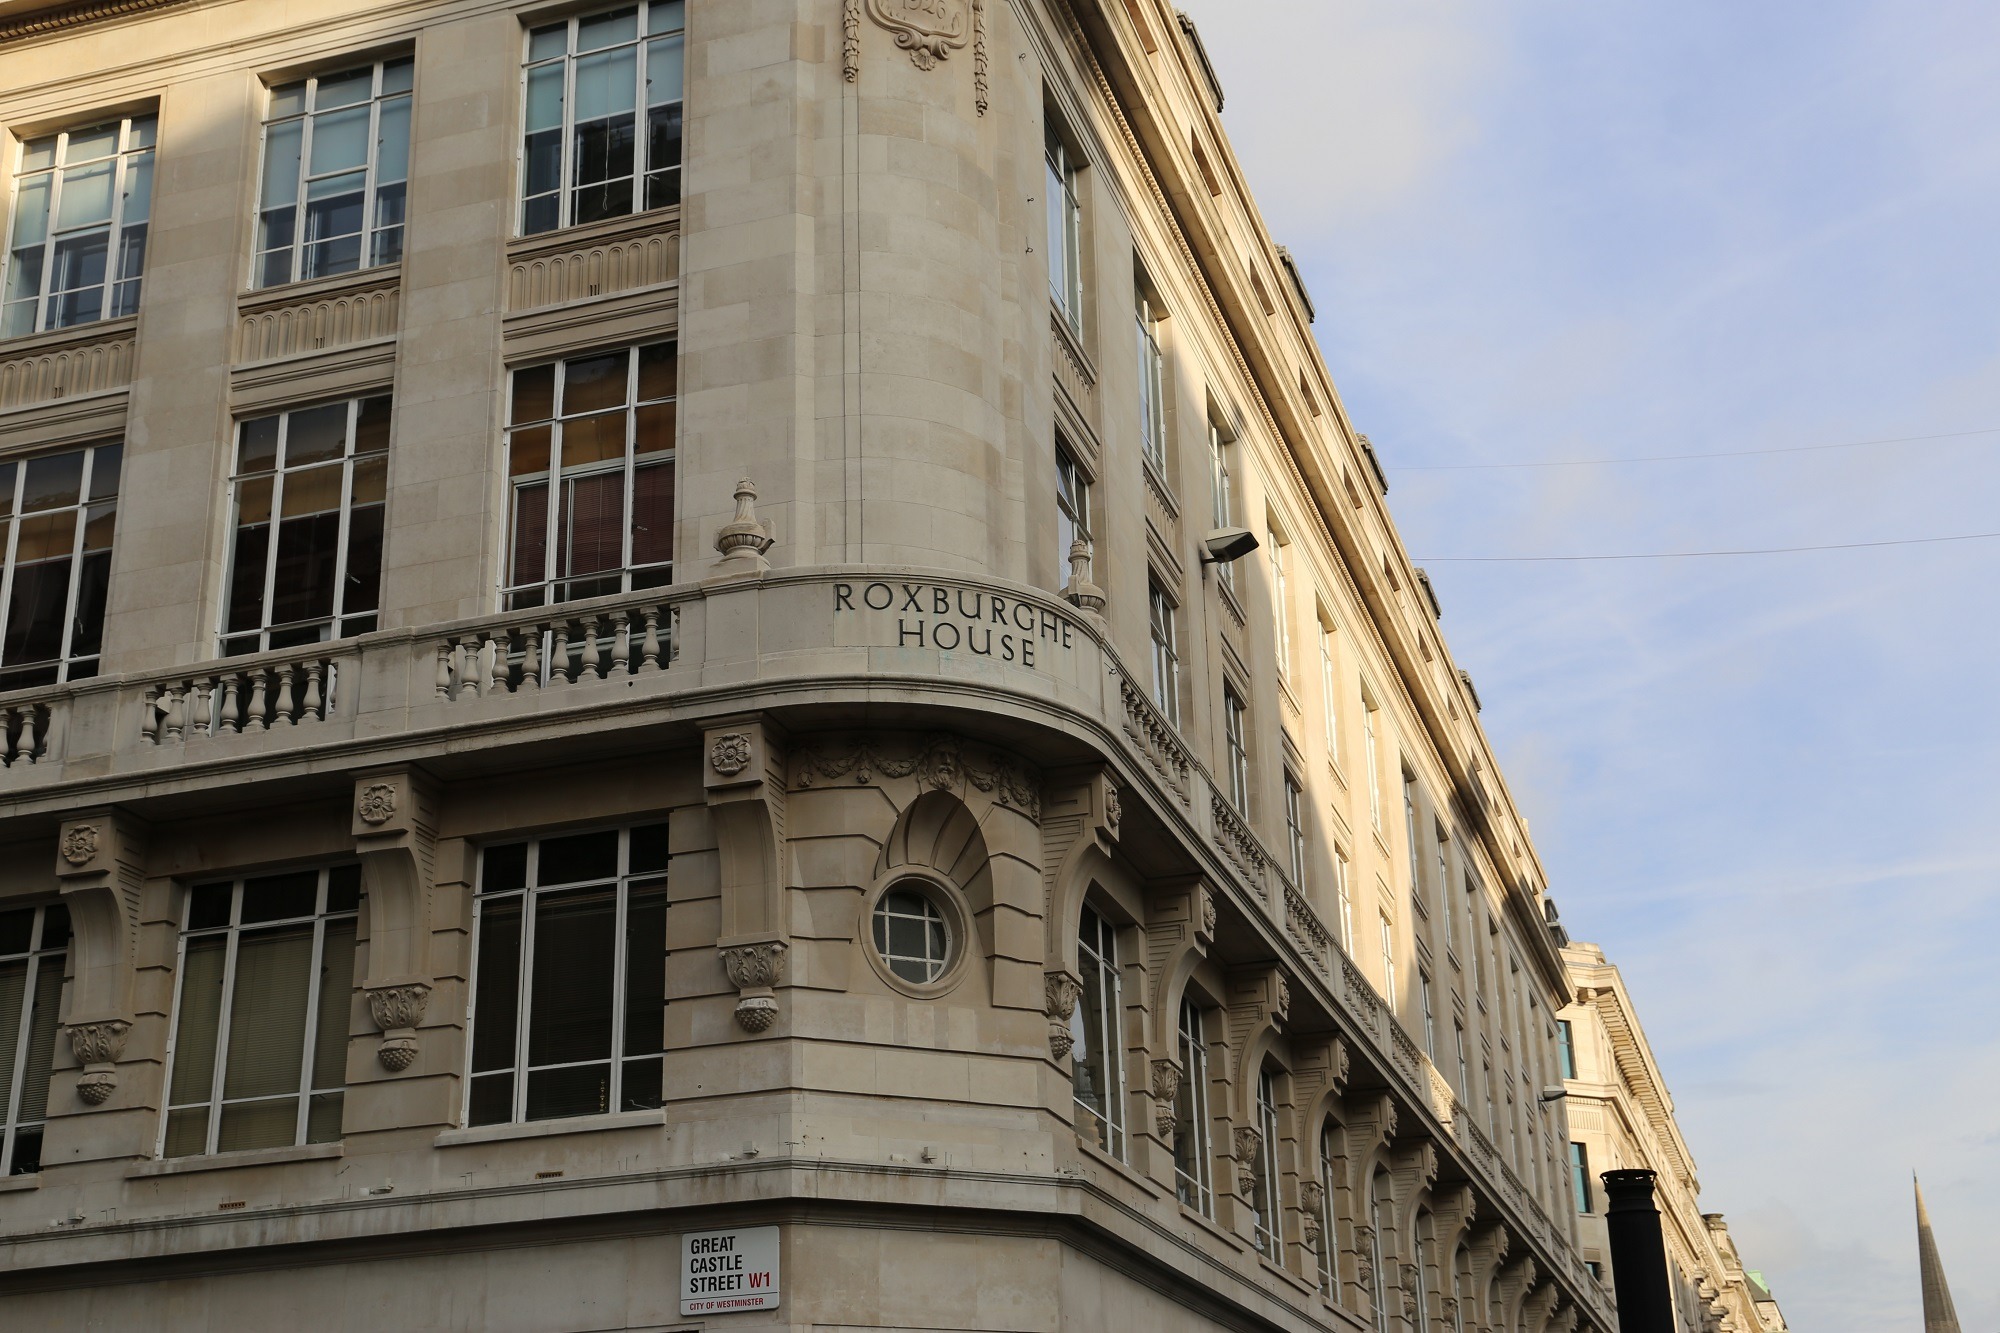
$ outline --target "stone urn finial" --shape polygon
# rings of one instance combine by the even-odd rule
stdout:
[[[769,567],[765,554],[775,541],[768,527],[757,519],[753,505],[758,493],[752,481],[746,478],[739,481],[734,493],[737,508],[734,519],[719,530],[714,545],[723,557],[722,567],[725,572],[744,570],[766,571]]]
[[[1092,546],[1086,539],[1078,538],[1072,543],[1068,557],[1071,568],[1070,580],[1063,590],[1063,596],[1081,609],[1095,613],[1101,613],[1106,603],[1104,592],[1091,580]]]

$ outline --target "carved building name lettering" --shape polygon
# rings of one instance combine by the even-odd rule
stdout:
[[[1075,623],[1054,610],[995,593],[930,584],[876,581],[863,584],[839,583],[832,586],[835,614],[866,611],[895,613],[897,624],[897,645],[955,651],[1046,669],[1046,649],[1074,649]]]

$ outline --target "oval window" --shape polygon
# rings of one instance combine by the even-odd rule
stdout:
[[[913,887],[895,887],[882,894],[873,912],[874,946],[893,974],[908,983],[923,985],[937,981],[947,970],[951,943],[945,915],[927,892]]]

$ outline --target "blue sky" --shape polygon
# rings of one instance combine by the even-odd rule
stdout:
[[[1747,1263],[1766,1272],[1795,1329],[1842,1333],[1921,1327],[1909,1176],[1919,1170],[1967,1333],[2000,1330],[2000,839],[2000,540],[1705,560],[1448,564],[1446,557],[1652,552],[1864,542],[2000,531],[2000,7],[1989,0],[1703,0],[1613,5],[1570,0],[1180,0],[1200,25],[1229,99],[1223,119],[1275,237],[1297,254],[1319,311],[1316,332],[1350,412],[1393,469],[1391,503],[1409,549],[1436,579],[1454,655],[1479,681],[1486,725],[1535,835],[1571,933],[1601,944],[1626,975],[1701,1172],[1704,1208],[1727,1215]],[[1460,465],[1784,448],[1972,431],[1955,439],[1672,463],[1451,470]]]

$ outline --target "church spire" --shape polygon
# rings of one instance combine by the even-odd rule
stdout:
[[[1924,1201],[1920,1186],[1912,1175],[1915,1194],[1924,1318],[1924,1333],[1961,1333],[1960,1324],[1956,1315],[1934,1239],[1931,1222]]]

